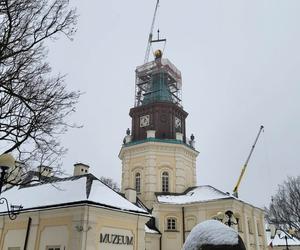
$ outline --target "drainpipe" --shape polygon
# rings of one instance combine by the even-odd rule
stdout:
[[[136,229],[136,237],[135,241],[136,245],[136,250],[138,246],[139,241],[138,243],[139,237],[139,217],[140,217],[138,214]]]
[[[182,207],[182,224],[183,238],[183,245],[185,241],[185,212],[184,214],[185,210],[184,212],[184,207]]]
[[[30,217],[29,216],[28,221],[25,240],[24,246],[24,250],[27,250],[27,247],[29,236],[31,226],[32,218]]]
[[[86,221],[85,236],[85,249],[87,249],[87,241],[88,237],[89,225],[89,214],[90,208],[88,204],[87,206],[87,217]]]
[[[162,250],[162,233],[160,236],[159,249],[160,250]]]

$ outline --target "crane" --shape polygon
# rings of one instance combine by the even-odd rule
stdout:
[[[258,133],[255,140],[253,145],[252,146],[249,154],[242,168],[242,170],[237,182],[233,190],[233,197],[234,195],[237,199],[238,197],[238,190],[242,179],[246,169],[249,161],[253,152],[260,135],[264,128],[264,127],[265,126],[261,125]]]
[[[144,59],[144,63],[147,63],[148,61],[150,52],[151,44],[155,42],[166,42],[166,39],[160,39],[159,36],[159,30],[157,31],[158,33],[158,38],[156,40],[152,40],[153,36],[153,31],[157,14],[157,13],[159,6],[159,0],[157,0],[156,4],[152,21],[150,29],[150,31],[147,43],[146,51]]]

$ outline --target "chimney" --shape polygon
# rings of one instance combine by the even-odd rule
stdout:
[[[132,203],[136,203],[136,199],[137,195],[136,194],[136,190],[131,188],[127,188],[126,190],[125,188],[125,198]]]
[[[53,168],[48,166],[47,166],[42,165],[38,166],[38,171],[41,176],[49,177],[53,176]]]
[[[84,175],[89,173],[89,166],[85,164],[81,163],[78,163],[74,164],[74,169],[73,176],[77,176]]]

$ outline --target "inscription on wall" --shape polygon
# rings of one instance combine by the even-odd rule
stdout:
[[[134,237],[131,231],[116,228],[112,228],[104,227],[100,232],[99,237],[100,249],[103,250],[126,250],[132,250],[135,248],[133,248],[135,243],[134,241]]]
[[[113,234],[109,234],[105,233],[105,234],[100,233],[100,243],[120,244],[127,245],[133,245],[133,237],[123,235]]]

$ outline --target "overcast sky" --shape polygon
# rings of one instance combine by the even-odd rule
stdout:
[[[239,190],[240,198],[259,206],[267,205],[272,194],[276,192],[277,184],[282,182],[288,176],[299,175],[300,113],[300,28],[300,0],[253,0],[249,1],[237,0],[180,0],[161,0],[158,21],[161,35],[167,38],[164,56],[170,59],[183,74],[183,107],[189,114],[187,121],[187,136],[194,132],[196,139],[196,147],[200,152],[197,161],[197,175],[198,185],[210,184],[224,191],[232,191],[261,124],[265,125],[265,131],[261,136],[249,164]],[[84,128],[71,130],[62,137],[62,142],[69,150],[63,161],[65,170],[71,174],[73,170],[73,164],[77,162],[89,163],[91,172],[98,176],[108,176],[120,183],[121,177],[121,162],[118,155],[126,129],[131,126],[129,110],[134,104],[135,67],[142,64],[154,8],[156,0],[111,0],[107,1],[91,0],[86,1],[72,0],[71,3],[76,6],[79,14],[78,30],[73,43],[64,38],[49,44],[49,60],[55,72],[67,73],[66,82],[70,89],[84,92],[77,107],[77,112],[69,119],[78,124],[82,124]]]

